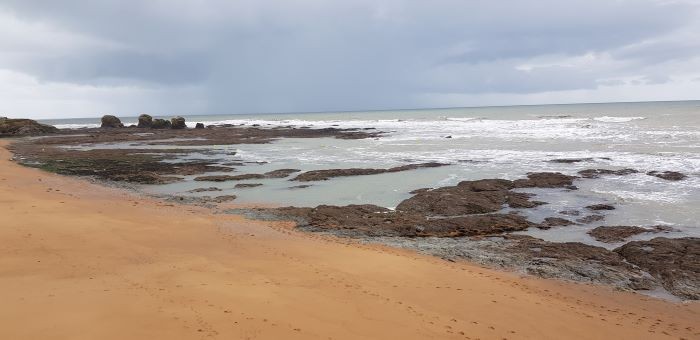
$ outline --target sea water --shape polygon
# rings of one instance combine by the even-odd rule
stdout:
[[[453,185],[460,181],[488,178],[522,179],[528,172],[553,171],[574,175],[580,170],[591,168],[617,169],[632,168],[641,171],[637,174],[576,180],[579,190],[524,190],[537,195],[534,199],[550,203],[534,209],[520,210],[536,223],[547,217],[564,217],[558,211],[574,209],[585,212],[584,206],[595,203],[613,204],[617,210],[605,212],[606,220],[577,226],[557,227],[547,231],[529,230],[525,233],[550,240],[595,243],[585,232],[598,225],[669,225],[678,230],[672,237],[688,235],[700,236],[700,101],[587,104],[348,112],[241,115],[185,116],[190,127],[198,123],[259,125],[263,128],[282,126],[321,128],[374,128],[385,133],[382,137],[356,140],[325,138],[285,138],[266,144],[211,146],[197,147],[200,151],[182,156],[178,161],[204,159],[251,162],[238,168],[235,174],[258,173],[284,168],[295,168],[303,171],[336,168],[383,168],[420,162],[445,162],[450,166],[368,176],[343,177],[317,182],[293,182],[289,178],[216,183],[193,181],[194,176],[186,176],[184,181],[172,184],[140,187],[146,193],[202,196],[236,194],[240,203],[274,205],[315,206],[321,204],[374,204],[391,208],[410,196],[409,191],[419,188]],[[99,126],[99,118],[43,121],[63,128]],[[653,170],[660,171],[669,170],[683,172],[688,178],[681,181],[668,181],[644,174]],[[193,188],[217,186],[224,191],[212,193],[187,193]],[[587,158],[583,162],[564,164],[551,162],[552,159]],[[86,147],[145,147],[137,142],[115,145],[96,145]],[[236,183],[263,183],[258,188],[233,189]],[[136,117],[126,117],[121,120],[126,124],[136,123]],[[312,184],[306,188],[292,188],[301,184]],[[654,235],[641,235],[636,238],[650,238]]]

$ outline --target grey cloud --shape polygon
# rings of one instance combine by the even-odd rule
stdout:
[[[614,78],[645,77],[650,84],[671,79],[659,65],[696,58],[700,52],[698,45],[672,39],[674,32],[686,30],[700,19],[697,3],[649,0],[591,1],[460,1],[376,0],[338,1],[303,0],[297,1],[210,1],[178,0],[163,2],[141,1],[49,1],[3,0],[0,11],[30,23],[40,23],[105,43],[51,51],[22,58],[3,58],[0,52],[0,68],[16,70],[44,81],[103,86],[140,86],[157,92],[164,110],[171,110],[183,88],[192,88],[200,113],[341,110],[420,106],[418,98],[424,93],[510,93],[521,94],[596,88],[602,84],[615,85]],[[556,65],[524,71],[517,66],[543,58],[570,58],[593,52],[613,60],[576,66]]]

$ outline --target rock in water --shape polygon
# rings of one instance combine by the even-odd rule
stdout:
[[[636,241],[630,242],[614,250],[623,257],[626,261],[639,267],[661,281],[662,286],[675,295],[684,298],[694,300],[700,299],[700,238],[690,237],[673,239],[662,237],[658,237],[648,241]]]
[[[153,120],[151,116],[147,114],[141,114],[138,118],[138,123],[137,127],[142,128],[148,128],[152,127],[153,124]]]
[[[187,127],[185,123],[185,118],[181,117],[182,116],[178,116],[171,119],[171,128],[174,129],[184,129]]]
[[[115,116],[111,115],[104,115],[101,119],[101,127],[104,128],[120,128],[124,127],[124,126],[120,120],[120,119]]]
[[[673,171],[662,171],[664,172],[656,171],[651,171],[646,174],[648,175],[667,180],[672,181],[679,181],[685,179],[687,176],[684,174],[679,172]]]
[[[53,133],[57,132],[59,130],[52,126],[39,123],[30,119],[11,119],[3,117],[0,117],[0,137],[5,136],[16,136],[29,135]]]
[[[151,128],[156,129],[163,129],[170,128],[171,126],[171,122],[167,120],[163,119],[154,119],[152,123],[152,124]]]
[[[600,226],[588,231],[588,234],[600,242],[610,243],[621,242],[631,236],[644,233],[655,233],[672,231],[673,229],[667,226],[660,225],[647,228],[635,226]]]
[[[195,128],[198,129],[204,129],[205,127],[203,123],[196,123],[196,124]]]

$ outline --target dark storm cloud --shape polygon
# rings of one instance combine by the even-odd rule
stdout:
[[[16,21],[14,33],[0,33],[0,43],[10,47],[0,50],[0,68],[35,77],[37,81],[85,86],[113,86],[133,89],[131,102],[115,109],[148,105],[166,111],[183,104],[182,91],[190,91],[187,97],[199,113],[334,110],[401,107],[441,104],[423,100],[430,94],[532,94],[561,91],[595,90],[602,84],[626,84],[625,78],[648,79],[648,84],[673,81],[670,72],[680,73],[693,65],[700,52],[695,26],[700,19],[697,1],[626,0],[614,1],[400,1],[396,0],[354,1],[203,1],[187,0],[159,1],[27,1],[1,0],[0,13]],[[40,37],[62,31],[55,44]]]

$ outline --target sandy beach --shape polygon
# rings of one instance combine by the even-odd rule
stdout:
[[[124,191],[17,165],[11,162],[6,140],[0,142],[0,321],[0,339],[386,339],[391,338],[414,339],[439,338],[456,339],[691,339],[700,337],[700,303],[678,304],[603,287],[531,278],[482,268],[463,262],[450,262],[401,250],[365,245],[298,232],[285,223],[250,221],[234,215],[212,214],[204,208],[168,204]]]

